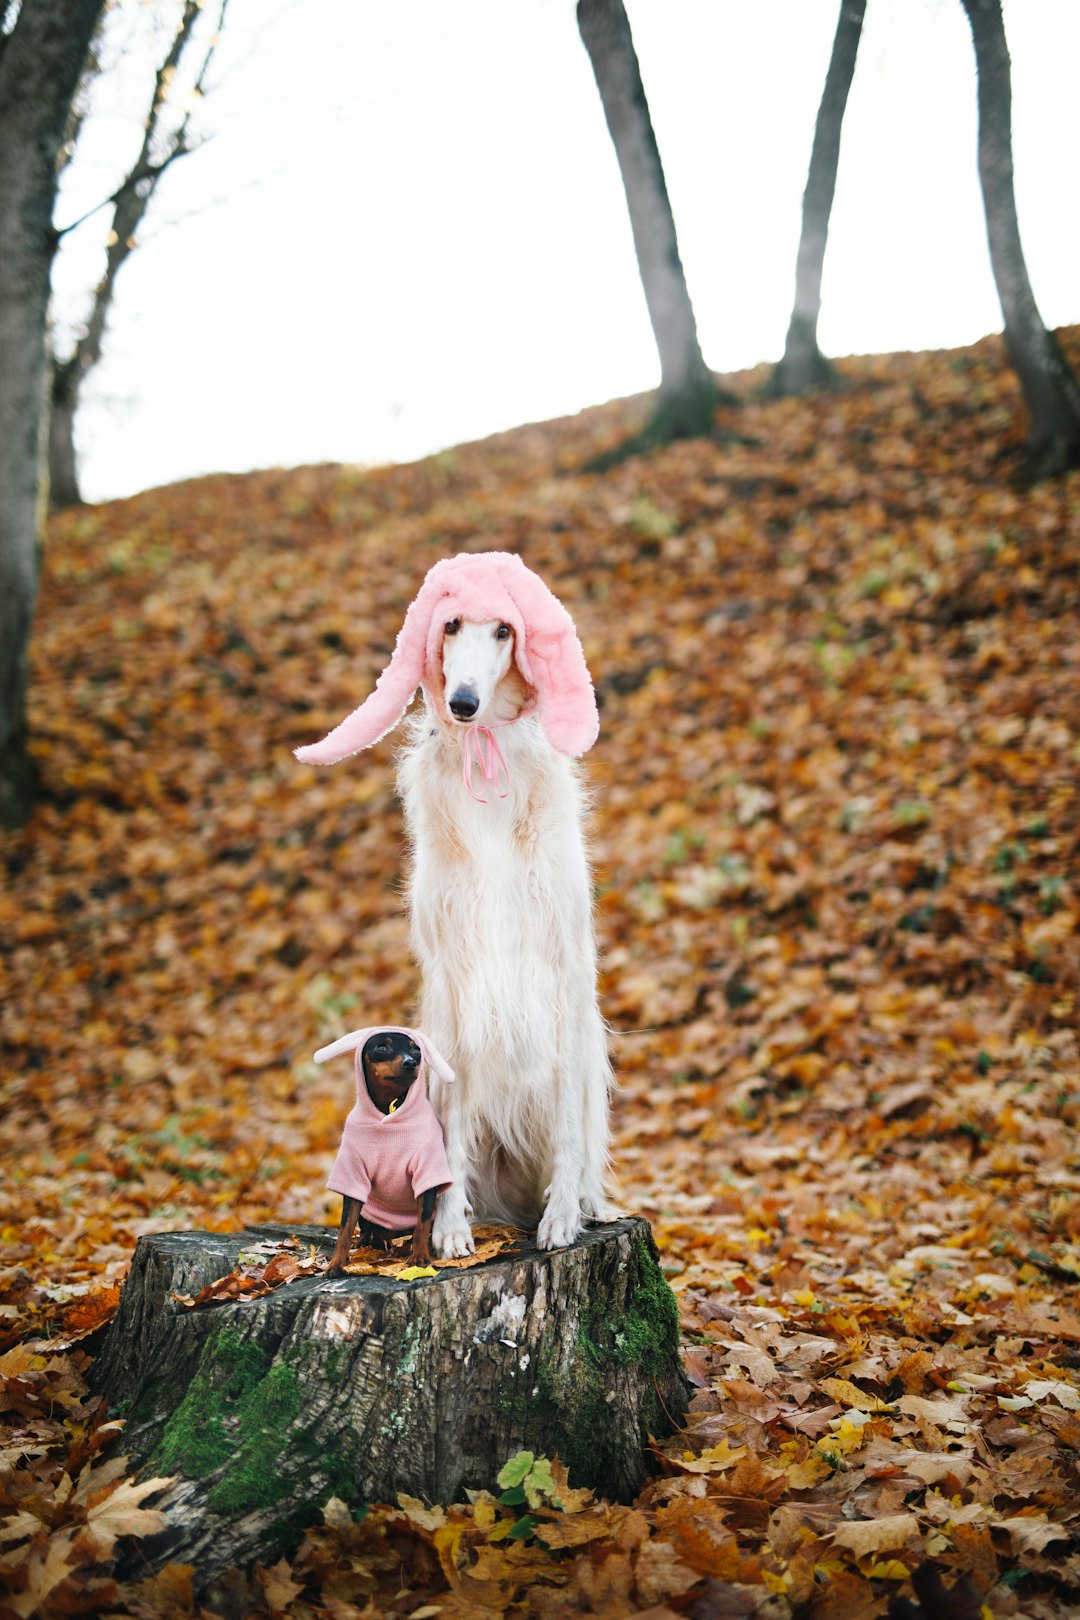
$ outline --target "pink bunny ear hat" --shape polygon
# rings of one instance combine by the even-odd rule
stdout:
[[[356,1070],[358,1087],[363,1084],[362,1061],[362,1049],[368,1039],[375,1034],[388,1033],[404,1034],[414,1041],[420,1050],[423,1062],[417,1078],[423,1080],[425,1064],[438,1079],[449,1083],[455,1080],[455,1072],[423,1033],[409,1027],[377,1025],[352,1031],[314,1053],[314,1062],[321,1063],[350,1051],[356,1050]]]
[[[378,679],[374,692],[322,741],[294,750],[302,763],[333,764],[377,742],[398,724],[419,686],[435,698],[443,692],[441,653],[445,624],[456,618],[479,622],[494,620],[510,624],[515,636],[515,657],[520,673],[536,694],[536,712],[550,743],[557,751],[575,758],[588,750],[596,739],[599,723],[594,692],[582,649],[571,616],[546,585],[515,553],[492,552],[460,555],[439,561],[430,569],[407,612],[391,660]]]

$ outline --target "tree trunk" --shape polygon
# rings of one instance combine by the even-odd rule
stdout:
[[[514,1254],[406,1284],[380,1275],[329,1278],[321,1271],[248,1301],[188,1310],[175,1302],[234,1269],[241,1251],[260,1238],[298,1237],[330,1251],[333,1236],[322,1228],[261,1227],[244,1234],[175,1233],[141,1239],[104,1350],[93,1368],[93,1382],[127,1418],[123,1446],[152,1475],[180,1476],[161,1504],[166,1528],[133,1555],[141,1569],[178,1561],[194,1564],[200,1587],[231,1565],[271,1559],[295,1542],[332,1494],[352,1504],[396,1500],[398,1491],[444,1504],[460,1499],[465,1487],[493,1487],[502,1464],[521,1449],[563,1460],[575,1485],[590,1484],[609,1497],[630,1500],[644,1482],[646,1439],[670,1433],[687,1408],[675,1301],[659,1269],[647,1222],[633,1217],[588,1230],[570,1249],[548,1253],[526,1246]]]
[[[58,511],[81,503],[74,443],[74,427],[77,404],[79,379],[76,367],[76,356],[69,360],[52,366],[48,442],[48,477],[50,506]]]
[[[0,825],[17,826],[29,815],[34,800],[35,774],[27,749],[26,714],[29,640],[38,582],[38,531],[45,369],[45,333],[50,270],[55,247],[52,220],[59,152],[79,77],[103,0],[25,0],[0,53]]]
[[[866,0],[841,0],[840,12],[827,76],[818,113],[803,204],[801,234],[797,258],[795,299],[783,356],[772,376],[769,390],[775,395],[798,395],[835,384],[835,373],[818,348],[817,329],[821,303],[821,282],[838,166],[842,126],[862,32]]]
[[[591,62],[622,177],[642,283],[661,363],[661,385],[656,418],[665,424],[661,437],[693,436],[709,431],[719,392],[701,353],[694,315],[681,262],[672,212],[629,23],[621,0],[577,0],[578,27]]]
[[[1022,249],[1014,194],[1011,125],[1011,68],[999,0],[962,0],[972,31],[977,66],[979,122],[978,157],[992,267],[1003,313],[1005,342],[1030,414],[1026,472],[1031,479],[1057,475],[1080,464],[1080,386],[1055,337],[1046,330],[1033,296]]]

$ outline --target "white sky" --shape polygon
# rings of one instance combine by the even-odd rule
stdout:
[[[170,170],[118,286],[106,357],[86,387],[78,429],[85,496],[98,500],[204,472],[314,462],[403,460],[528,420],[544,419],[657,384],[658,370],[613,150],[569,0],[233,0],[211,96],[200,117],[215,138]],[[779,357],[790,311],[802,189],[839,0],[627,0],[706,359],[718,371]],[[832,354],[965,344],[1002,325],[987,254],[975,159],[975,77],[969,30],[958,0],[871,0],[847,114],[824,283],[820,342]],[[1016,186],[1024,244],[1036,297],[1048,325],[1080,320],[1080,216],[1070,197],[1080,140],[1074,64],[1080,59],[1080,7],[1075,0],[1004,0],[1013,71]],[[73,170],[57,217],[75,218],[117,184],[115,164],[139,145],[141,102],[124,79],[111,85],[94,147]],[[100,268],[100,226],[91,222],[70,237],[56,267],[57,310],[70,314]]]

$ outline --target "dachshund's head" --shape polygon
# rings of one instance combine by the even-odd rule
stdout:
[[[397,1096],[402,1097],[416,1078],[428,1068],[440,1082],[453,1082],[454,1071],[422,1031],[402,1026],[368,1026],[350,1032],[314,1053],[314,1062],[321,1063],[348,1052],[355,1052],[358,1097],[362,1085],[374,1099],[369,1082],[369,1075],[373,1077],[381,1070],[381,1080],[394,1082]]]
[[[372,1034],[364,1044],[361,1055],[364,1079],[369,1096],[382,1113],[392,1113],[399,1106],[420,1074],[422,1065],[422,1050],[405,1031],[383,1030]]]

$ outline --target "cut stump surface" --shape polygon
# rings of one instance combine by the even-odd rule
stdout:
[[[624,1502],[636,1495],[647,1473],[647,1437],[670,1434],[687,1409],[687,1387],[680,1365],[677,1309],[644,1219],[628,1218],[590,1228],[567,1250],[539,1252],[525,1240],[515,1253],[407,1283],[379,1276],[299,1277],[263,1297],[192,1310],[177,1302],[231,1271],[255,1240],[295,1238],[329,1253],[335,1234],[321,1227],[261,1227],[236,1234],[181,1232],[140,1238],[118,1312],[93,1372],[95,1386],[127,1420],[123,1446],[148,1472],[179,1476],[162,1506],[166,1528],[138,1546],[140,1568],[191,1562],[201,1586],[226,1567],[275,1556],[294,1542],[332,1495],[352,1504],[395,1501],[399,1492],[442,1504],[461,1499],[464,1488],[493,1488],[501,1466],[520,1449],[563,1460],[574,1484]]]

